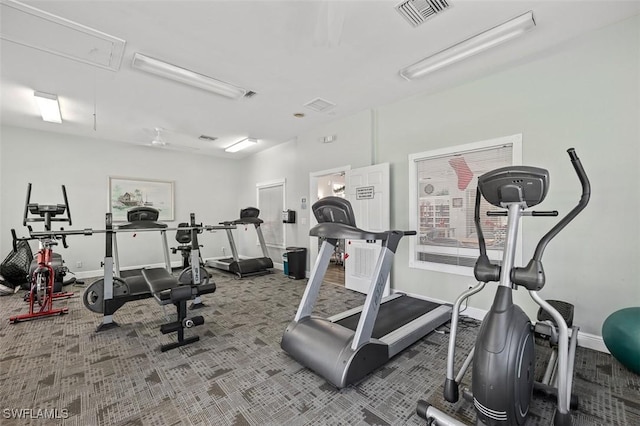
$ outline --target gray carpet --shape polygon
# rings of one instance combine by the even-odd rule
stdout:
[[[28,310],[20,294],[0,298],[0,391],[0,425],[50,424],[81,425],[251,425],[353,424],[357,425],[426,424],[414,414],[417,399],[425,399],[463,421],[471,422],[473,415],[470,405],[463,401],[451,406],[441,398],[445,367],[448,335],[434,333],[412,346],[358,384],[339,391],[290,358],[278,347],[282,332],[293,316],[304,289],[305,281],[292,281],[278,273],[239,281],[229,275],[214,272],[217,292],[204,298],[208,306],[200,311],[207,321],[204,325],[186,332],[202,336],[198,343],[164,353],[159,352],[158,346],[171,341],[173,335],[162,335],[158,328],[166,319],[160,306],[152,299],[129,303],[114,315],[121,328],[95,333],[100,317],[84,308],[79,297],[56,302],[57,306],[69,306],[69,315],[9,325],[8,317]],[[574,389],[580,399],[580,407],[573,417],[575,425],[640,425],[640,376],[631,373],[608,355],[580,348],[577,353]],[[324,285],[315,311],[322,315],[334,314],[363,303],[364,297],[337,286]],[[536,400],[532,405],[531,425],[549,424],[553,414],[553,403]],[[60,419],[54,421],[39,419],[8,419],[11,409],[31,409],[30,415],[36,418],[43,409],[57,409]],[[476,321],[466,321],[459,338],[460,361],[472,344],[477,328]],[[81,294],[83,288],[68,288]],[[175,314],[167,307],[166,314]]]

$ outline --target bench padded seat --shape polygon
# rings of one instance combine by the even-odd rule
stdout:
[[[179,285],[177,279],[170,274],[165,268],[143,268],[141,272],[150,289],[153,294],[159,293],[165,290],[169,290]]]
[[[164,268],[142,268],[142,274],[151,292],[161,304],[165,304],[172,303],[171,296],[171,290],[180,286],[177,278],[172,275]],[[213,283],[192,286],[191,299],[193,299],[200,295],[212,293],[216,291],[216,285]]]

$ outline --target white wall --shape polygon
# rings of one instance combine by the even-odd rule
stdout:
[[[378,108],[379,159],[391,163],[393,172],[392,193],[392,226],[399,228],[408,227],[408,154],[519,133],[523,133],[523,163],[547,168],[550,172],[550,190],[546,200],[539,208],[567,213],[580,198],[580,186],[565,150],[574,146],[591,179],[593,195],[588,208],[549,245],[543,258],[548,284],[541,293],[544,298],[556,298],[574,303],[576,307],[576,321],[586,333],[600,335],[602,322],[612,312],[623,307],[640,305],[639,264],[640,222],[637,215],[640,202],[638,187],[639,133],[640,19],[636,17],[560,46],[518,67],[429,96],[420,96]],[[407,268],[408,247],[401,243],[393,273],[394,288],[450,301],[472,282],[471,278]],[[524,218],[522,239],[525,259],[529,259],[539,238],[555,221],[547,218]],[[470,305],[484,309],[490,308],[490,292],[483,297],[475,296]],[[530,314],[536,312],[533,303],[525,303]],[[529,300],[525,294],[517,300]]]
[[[309,222],[311,202],[309,191],[309,173],[333,168],[337,166],[350,165],[355,168],[371,164],[372,148],[371,126],[372,120],[370,111],[364,111],[347,118],[335,121],[299,135],[296,139],[249,157],[242,162],[243,173],[241,183],[242,192],[241,204],[251,205],[256,203],[255,188],[256,183],[282,178],[286,178],[286,207],[297,211],[297,224],[286,224],[286,246],[309,247]],[[239,251],[250,253],[253,257],[259,254],[259,248],[255,244],[255,236],[245,232],[247,238],[241,239],[239,243],[242,247]],[[320,143],[319,137],[338,134],[338,140],[330,144]],[[270,253],[274,262],[280,262],[282,250],[270,249]],[[301,198],[307,198],[307,209],[301,209]]]
[[[290,208],[298,209],[299,197],[308,197],[309,172],[334,168],[348,164],[357,167],[370,164],[374,155],[378,163],[391,163],[392,228],[408,228],[408,154],[519,133],[523,134],[523,163],[547,168],[551,175],[551,190],[541,209],[556,209],[565,214],[578,200],[580,187],[565,152],[568,147],[575,147],[591,178],[593,194],[589,207],[547,247],[544,260],[548,280],[542,296],[570,301],[576,305],[576,321],[586,333],[600,335],[602,322],[612,312],[626,306],[640,305],[639,266],[640,229],[637,214],[640,202],[638,187],[639,133],[640,19],[635,17],[559,46],[514,68],[431,95],[418,96],[349,117],[300,136],[297,140],[250,157],[243,162],[243,192],[246,204],[255,200],[255,182],[283,177],[287,178],[287,197]],[[472,282],[472,278],[408,268],[408,245],[403,242],[399,247],[392,273],[392,282],[396,289],[450,302]],[[522,237],[525,258],[529,258],[539,238],[554,221],[548,218],[525,218]],[[291,225],[287,244],[308,246],[308,225]],[[472,307],[488,310],[493,292],[487,291],[469,301]],[[517,298],[531,315],[535,313],[535,306],[522,291]],[[318,136],[338,134],[338,142],[328,145],[317,142]],[[308,210],[298,214],[308,216]]]
[[[15,228],[21,236],[26,234],[22,219],[27,183],[33,183],[31,201],[43,204],[63,202],[60,186],[64,183],[68,194],[73,223],[72,229],[85,228],[104,229],[107,209],[107,189],[109,176],[133,177],[174,181],[175,220],[168,225],[173,228],[180,222],[189,221],[189,213],[194,212],[199,223],[214,224],[237,215],[237,190],[230,182],[236,181],[239,174],[236,162],[191,154],[135,146],[126,144],[3,126],[1,133],[0,191],[1,195],[0,251],[4,256],[11,248],[10,228]],[[163,263],[160,235],[156,233],[133,234],[125,233],[118,237],[121,267]],[[105,235],[88,236],[69,237],[69,249],[57,248],[72,271],[98,271],[105,252]],[[225,231],[213,233],[206,232],[199,237],[203,257],[221,256],[221,246],[229,253]],[[169,246],[174,245],[175,232],[168,232]],[[180,261],[180,253],[172,256],[172,260]],[[42,229],[42,224],[34,223],[34,229]],[[78,261],[84,263],[82,268],[75,267]]]

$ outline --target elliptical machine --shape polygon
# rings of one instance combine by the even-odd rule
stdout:
[[[575,151],[572,147],[567,151],[582,186],[582,196],[577,205],[540,239],[532,258],[525,267],[514,267],[514,262],[518,225],[521,216],[558,216],[558,211],[525,211],[545,200],[549,184],[548,170],[534,167],[514,166],[497,169],[479,177],[475,208],[475,220],[480,252],[474,271],[478,284],[460,295],[454,305],[452,318],[444,396],[448,402],[457,402],[459,398],[459,385],[469,365],[473,362],[472,380],[473,394],[465,390],[464,397],[473,401],[476,411],[476,425],[522,425],[526,422],[534,386],[535,344],[533,325],[521,308],[513,303],[512,292],[516,286],[524,287],[542,310],[552,318],[557,331],[557,386],[537,385],[547,395],[556,393],[557,403],[554,425],[572,425],[572,419],[570,411],[573,365],[578,334],[575,326],[569,339],[567,322],[554,303],[542,299],[537,293],[545,284],[542,256],[547,244],[586,207],[590,197],[590,182]],[[458,375],[454,375],[455,344],[460,306],[469,296],[480,292],[489,281],[500,281],[491,309],[482,322],[474,347],[465,361]],[[480,195],[490,203],[508,211],[488,212],[489,216],[508,216],[506,241],[501,265],[491,263],[486,252],[486,246],[480,224]],[[464,425],[421,399],[417,407],[417,414],[436,425]]]

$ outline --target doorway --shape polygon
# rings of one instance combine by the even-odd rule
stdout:
[[[346,171],[350,170],[351,166],[344,166],[344,167],[316,172],[310,174],[310,192],[311,196],[310,205],[322,198],[329,196],[345,197],[346,182],[345,177]],[[345,241],[340,239],[338,245],[332,256],[323,281],[334,285],[345,286],[345,267],[344,265]],[[310,265],[312,269],[318,254],[321,243],[317,237],[311,237],[310,246]],[[314,227],[317,223],[312,211],[310,213],[310,227]]]

